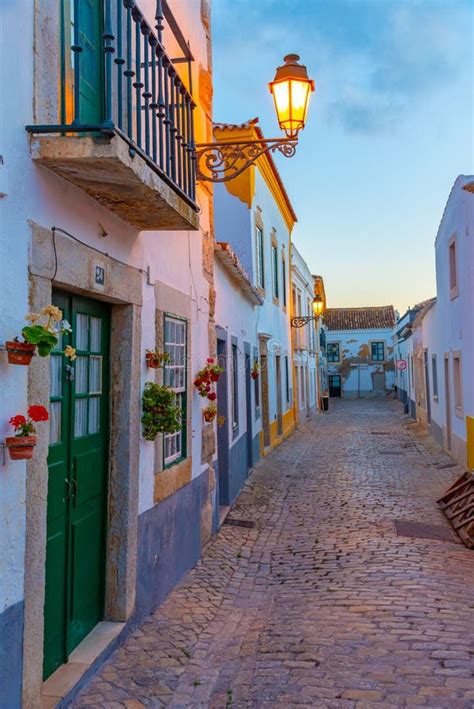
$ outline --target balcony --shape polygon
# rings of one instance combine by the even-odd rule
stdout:
[[[61,65],[59,111],[60,122],[53,125],[32,125],[25,127],[32,135],[32,155],[33,159],[82,189],[98,202],[130,224],[141,230],[197,230],[199,225],[198,208],[196,204],[196,185],[193,101],[191,94],[176,70],[174,63],[192,61],[193,57],[165,0],[156,2],[156,34],[134,0],[106,0],[88,5],[78,0],[63,4],[62,15],[71,7],[71,14],[62,21],[61,44]],[[162,38],[165,16],[184,57],[172,60],[165,51]],[[98,8],[86,17],[86,6]]]

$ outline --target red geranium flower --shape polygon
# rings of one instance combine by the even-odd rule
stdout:
[[[17,415],[11,418],[10,417],[9,423],[16,429],[17,429],[26,424],[26,418],[22,415]]]
[[[214,358],[207,358],[207,363],[212,364],[214,362]]]
[[[29,417],[35,422],[46,421],[50,418],[47,410],[44,406],[38,405],[33,405],[29,407],[28,412]]]
[[[212,401],[216,400],[217,396],[215,392],[209,392],[207,398]]]

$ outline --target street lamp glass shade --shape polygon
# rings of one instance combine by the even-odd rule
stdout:
[[[317,294],[314,298],[312,303],[313,311],[315,316],[318,317],[322,314],[324,306],[324,304],[323,300],[319,294]]]
[[[274,80],[268,86],[273,96],[279,125],[289,138],[295,138],[300,130],[304,128],[309,104],[310,95],[315,90],[314,81],[308,78],[306,67],[298,63],[300,58],[297,54],[291,54],[284,57],[285,64],[277,68]]]

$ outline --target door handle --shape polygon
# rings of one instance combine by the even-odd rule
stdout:
[[[72,482],[73,489],[72,496],[73,498],[77,496],[77,492],[78,488],[77,481],[76,479],[72,479],[71,484]]]
[[[69,500],[71,492],[71,481],[70,483],[69,479],[65,478],[64,482],[65,482],[67,486],[67,490],[66,495],[67,496],[63,497],[63,503]]]

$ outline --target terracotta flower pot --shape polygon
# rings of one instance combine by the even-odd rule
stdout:
[[[258,372],[254,371],[252,371],[251,374],[252,379],[256,380],[258,378],[259,374]]]
[[[36,435],[30,436],[16,436],[6,437],[5,442],[9,452],[10,458],[13,460],[30,460],[33,456],[34,447],[36,444]]]
[[[8,361],[10,364],[25,365],[29,365],[36,349],[36,344],[24,343],[13,341],[7,341],[5,345],[8,357]]]

